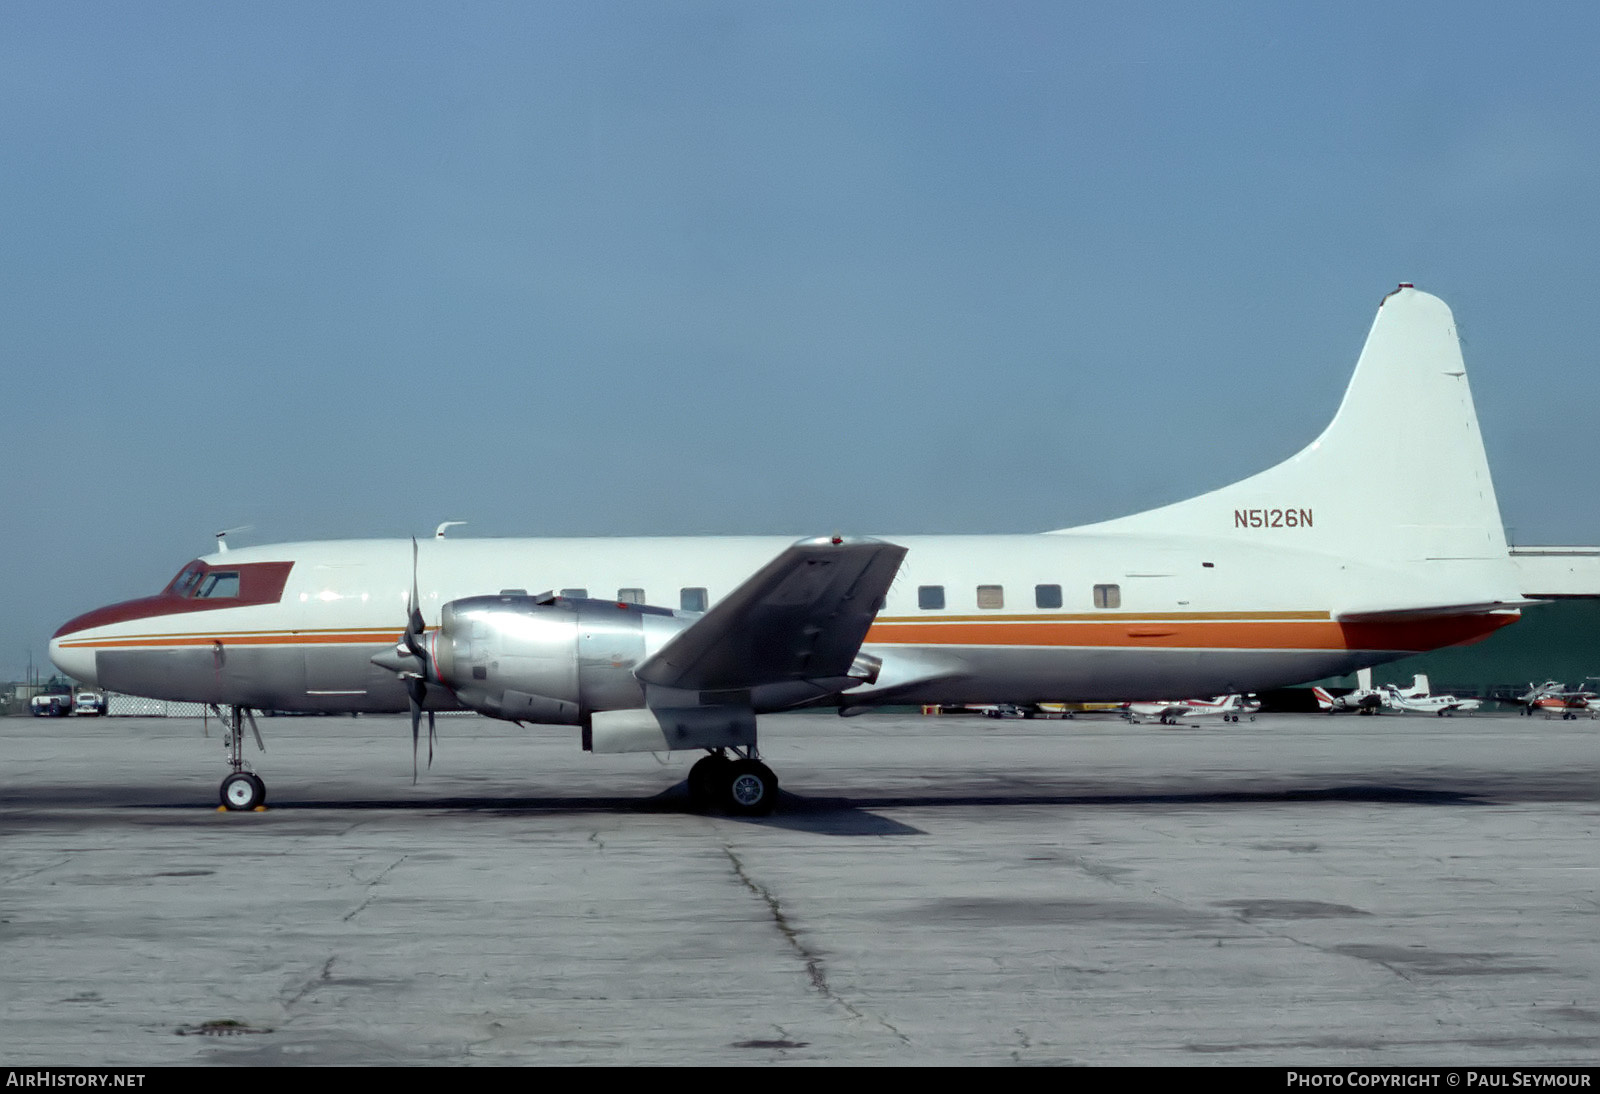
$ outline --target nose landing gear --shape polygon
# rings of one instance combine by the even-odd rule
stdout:
[[[230,811],[251,811],[263,808],[266,796],[265,784],[259,776],[245,768],[242,750],[242,733],[244,720],[248,720],[259,750],[265,751],[259,729],[249,709],[235,705],[227,718],[228,730],[226,735],[231,772],[221,783],[219,794],[221,808]],[[221,711],[213,707],[221,719]]]

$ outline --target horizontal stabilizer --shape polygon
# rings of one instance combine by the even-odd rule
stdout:
[[[849,677],[860,647],[906,553],[906,548],[873,539],[840,540],[836,537],[802,540],[784,551],[636,669],[634,675],[648,685],[686,690],[731,691],[787,682]]]
[[[1494,612],[1513,612],[1542,602],[1535,600],[1519,600],[1515,601],[1500,601],[1465,604],[1425,606],[1407,608],[1337,613],[1335,620],[1342,623],[1401,621],[1415,619],[1476,615]]]

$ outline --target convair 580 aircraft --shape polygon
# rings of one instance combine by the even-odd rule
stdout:
[[[818,539],[736,538],[355,540],[229,549],[189,562],[158,595],[97,609],[65,623],[51,640],[52,661],[91,686],[144,696],[233,706],[233,770],[221,787],[224,806],[254,808],[265,788],[240,755],[240,729],[250,710],[412,712],[414,743],[420,712],[463,708],[515,722],[575,725],[590,752],[705,750],[688,779],[694,795],[752,815],[772,809],[778,782],[757,756],[757,715],[825,703],[847,714],[886,704],[1101,701],[1261,691],[1479,639],[1517,618],[1523,598],[1510,560],[1451,313],[1439,299],[1403,285],[1384,299],[1337,415],[1316,441],[1285,462],[1235,484],[1180,503],[1102,523],[1041,534]],[[1409,485],[1404,508],[1370,503],[1372,482],[1399,477]]]

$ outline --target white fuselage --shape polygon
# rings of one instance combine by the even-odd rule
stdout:
[[[1342,624],[1335,618],[1352,599],[1366,605],[1377,586],[1401,581],[1381,568],[1312,552],[1194,537],[1070,534],[882,537],[910,549],[863,648],[884,661],[878,680],[842,694],[839,703],[1110,701],[1176,694],[1254,691],[1340,673],[1433,645],[1481,636],[1505,620],[1482,616],[1420,625]],[[239,703],[276,710],[405,710],[405,692],[369,658],[394,645],[404,625],[413,572],[410,540],[350,540],[236,549],[198,560],[209,574],[227,574],[263,563],[293,563],[274,602],[232,605],[226,596],[163,615],[129,607],[116,619],[116,606],[74,620],[52,641],[52,657],[73,676],[101,686],[169,699]],[[704,591],[708,608],[792,542],[774,536],[697,538],[425,540],[418,546],[416,579],[424,621],[436,626],[442,604],[464,597],[505,592],[580,591],[593,598],[624,597],[675,610]],[[1399,599],[1416,595],[1414,584],[1394,592]]]

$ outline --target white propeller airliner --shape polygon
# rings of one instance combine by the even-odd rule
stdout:
[[[1264,472],[1190,500],[1107,522],[1041,534],[790,540],[764,537],[354,540],[225,549],[191,562],[157,595],[93,610],[61,626],[50,643],[54,664],[86,684],[129,694],[233,706],[232,761],[221,799],[229,809],[259,806],[266,791],[239,751],[241,720],[252,710],[412,712],[414,740],[420,713],[464,708],[513,722],[575,725],[591,752],[704,750],[688,781],[694,796],[751,815],[772,809],[778,782],[757,755],[756,715],[818,704],[849,714],[885,704],[968,704],[1106,701],[1252,692],[1345,673],[1420,651],[1474,641],[1515,620],[1524,601],[1507,547],[1451,312],[1441,300],[1405,285],[1385,297],[1335,419],[1306,449]],[[1405,508],[1371,504],[1374,481],[1406,481]]]

